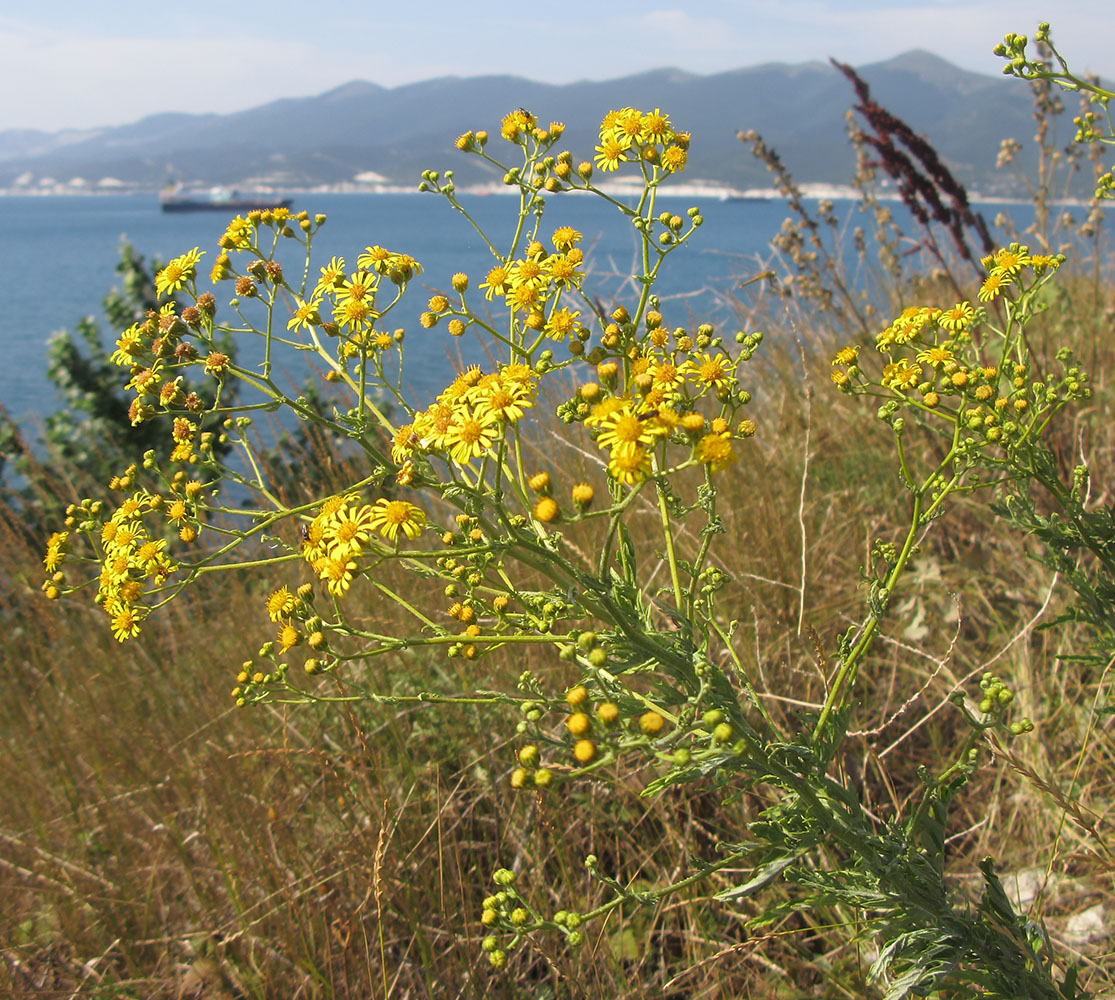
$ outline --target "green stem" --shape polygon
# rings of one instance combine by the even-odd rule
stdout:
[[[666,499],[666,485],[656,479],[656,488],[661,527],[666,547],[666,552],[675,602],[675,606],[679,612],[684,612],[685,605],[682,592],[672,531]],[[654,462],[657,470],[657,455]]]
[[[814,743],[818,741],[830,717],[844,699],[845,689],[853,683],[860,662],[872,644],[881,619],[881,614],[873,612],[852,649],[841,664],[836,677],[824,703],[812,736]],[[922,521],[923,492],[919,490],[914,495],[909,528],[902,548],[884,584],[889,600],[913,550],[917,533]]]

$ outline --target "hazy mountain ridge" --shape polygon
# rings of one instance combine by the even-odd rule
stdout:
[[[739,129],[755,129],[776,149],[799,182],[847,183],[855,162],[846,132],[845,114],[856,98],[844,77],[827,63],[811,62],[795,65],[767,64],[702,76],[667,67],[616,80],[545,84],[510,76],[442,77],[390,89],[356,80],[316,96],[276,100],[248,110],[226,114],[159,113],[124,126],[48,133],[29,130],[0,131],[0,189],[29,191],[82,177],[85,187],[108,186],[153,190],[174,179],[192,183],[300,188],[349,183],[360,173],[374,172],[396,185],[413,186],[423,168],[454,169],[460,184],[492,179],[493,172],[477,158],[460,155],[451,144],[467,128],[486,128],[496,137],[500,118],[513,107],[526,106],[544,122],[560,120],[569,125],[561,144],[579,158],[591,158],[600,116],[612,106],[661,107],[694,136],[686,178],[712,180],[738,188],[769,185],[767,172],[735,137]],[[1010,136],[1025,141],[1033,131],[1030,91],[1017,81],[967,72],[928,52],[914,51],[860,69],[876,100],[931,140],[962,182],[985,191],[1010,189],[1009,178],[995,172],[995,160],[1001,139]]]

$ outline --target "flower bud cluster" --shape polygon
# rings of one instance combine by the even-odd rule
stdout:
[[[869,374],[855,344],[841,350],[832,361],[832,381],[841,391],[884,398],[878,415],[899,434],[906,429],[903,414],[959,426],[964,433],[959,450],[970,457],[986,447],[996,452],[1020,446],[1060,405],[1090,397],[1086,374],[1062,356],[1063,373],[1035,377],[1023,362],[1000,363],[1013,353],[1004,349],[1004,340],[1017,340],[1018,329],[1035,308],[1035,293],[1060,266],[1065,257],[1031,254],[1027,246],[1013,243],[982,259],[987,275],[977,297],[985,306],[962,301],[947,309],[928,307],[909,307],[876,336],[876,349],[886,361],[877,375]],[[988,311],[1003,296],[1011,297],[1013,325],[999,331]]]

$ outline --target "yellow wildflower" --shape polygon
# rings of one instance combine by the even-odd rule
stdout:
[[[503,295],[507,292],[508,278],[508,272],[505,267],[497,265],[489,271],[484,281],[479,286],[484,292],[486,300],[491,301],[495,295]]]
[[[182,288],[186,283],[194,278],[197,265],[204,253],[197,246],[190,251],[169,261],[156,275],[156,290],[159,297]]]
[[[593,162],[604,171],[616,171],[620,163],[626,160],[626,147],[620,142],[612,138],[603,141],[601,145],[595,147],[596,155]]]
[[[732,447],[730,435],[726,433],[710,433],[701,438],[697,444],[696,455],[698,462],[709,465],[710,471],[715,472],[735,462],[737,457]]]
[[[955,304],[951,309],[943,311],[938,318],[938,324],[941,328],[952,331],[965,331],[973,320],[975,313],[968,300]]]
[[[1010,283],[1010,275],[1004,271],[993,271],[983,283],[978,293],[978,301],[985,302],[993,300],[999,296],[1004,288]]]
[[[650,453],[644,448],[637,446],[629,450],[614,449],[610,455],[607,470],[612,477],[622,484],[628,486],[633,486],[644,480],[650,474],[651,460]]]
[[[271,622],[278,622],[293,613],[295,606],[295,598],[287,586],[284,585],[270,594],[266,602],[266,609]]]
[[[614,412],[601,422],[602,432],[597,440],[599,447],[612,449],[613,454],[620,452],[630,452],[653,446],[655,438],[666,432],[655,420],[642,420],[628,406]]]
[[[426,515],[420,508],[405,501],[379,499],[371,509],[370,525],[390,541],[395,541],[401,530],[409,540],[417,538],[426,523]]]

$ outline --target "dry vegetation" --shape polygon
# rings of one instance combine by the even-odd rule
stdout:
[[[724,786],[642,800],[638,773],[545,795],[511,793],[513,720],[495,710],[362,704],[340,709],[232,709],[228,691],[241,659],[272,635],[262,610],[265,582],[214,580],[176,603],[136,643],[118,647],[95,610],[77,601],[48,606],[39,592],[40,552],[13,517],[0,522],[0,608],[5,666],[0,678],[0,994],[16,997],[727,997],[872,996],[864,977],[873,957],[854,936],[855,914],[838,908],[797,911],[792,885],[768,890],[786,903],[782,915],[760,930],[744,926],[753,910],[710,899],[747,873],[728,870],[653,910],[630,909],[592,927],[578,952],[541,938],[494,975],[478,946],[480,902],[498,865],[532,869],[531,891],[586,910],[601,893],[581,864],[591,851],[621,883],[678,877],[689,868],[692,848],[745,841],[763,797]],[[991,668],[1010,680],[1037,731],[1006,748],[986,746],[989,763],[962,794],[949,829],[957,892],[990,854],[1018,901],[1082,967],[1083,983],[1100,994],[1115,991],[1115,958],[1111,955],[1112,671],[1064,661],[1086,640],[1072,629],[1041,630],[1063,599],[1054,578],[1031,558],[1032,542],[1009,534],[979,497],[953,507],[926,540],[883,642],[859,680],[858,732],[841,763],[880,823],[900,812],[919,786],[918,765],[938,765],[964,738],[949,695]],[[837,634],[863,613],[855,584],[873,538],[884,536],[904,499],[892,469],[889,435],[868,412],[830,389],[826,359],[805,360],[792,345],[770,349],[756,414],[762,431],[721,489],[733,584],[721,605],[744,624],[736,638],[776,721],[820,702]],[[560,688],[566,665],[507,656],[474,664],[417,657],[373,661],[368,684],[385,693],[511,688],[526,665]],[[1115,462],[1110,403],[1111,346],[1093,326],[1079,352],[1097,376],[1093,409],[1062,437],[1066,465],[1086,455],[1093,468],[1095,500],[1109,502]],[[1080,336],[1066,310],[1053,336]],[[573,445],[563,465],[583,460]]]

